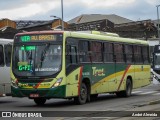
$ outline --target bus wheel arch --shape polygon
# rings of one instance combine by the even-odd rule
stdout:
[[[84,104],[88,101],[90,101],[90,93],[91,89],[90,80],[88,78],[84,78],[81,83],[80,86],[80,92],[78,96],[74,98],[74,100],[76,104],[81,104],[79,105]]]
[[[120,97],[130,97],[132,92],[133,84],[132,77],[131,76],[127,76],[125,88],[125,90],[117,92],[116,93],[117,96]]]

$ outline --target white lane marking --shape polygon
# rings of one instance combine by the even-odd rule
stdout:
[[[144,91],[133,91],[132,94],[134,94],[139,93]]]
[[[138,93],[142,95],[149,94],[157,92],[158,91],[150,91],[148,92]]]
[[[155,95],[160,95],[160,93],[154,93],[156,94],[152,94]]]

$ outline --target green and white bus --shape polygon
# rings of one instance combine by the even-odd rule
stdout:
[[[148,43],[145,41],[125,38],[120,38],[117,34],[107,33],[103,33],[96,31],[89,31],[85,33],[81,32],[65,31],[37,31],[32,32],[19,33],[15,36],[14,40],[12,56],[11,73],[11,78],[12,86],[11,88],[13,97],[27,97],[34,100],[37,105],[41,105],[45,103],[47,99],[56,98],[64,98],[69,99],[74,98],[74,101],[78,104],[83,104],[91,100],[96,98],[98,94],[105,93],[114,93],[120,97],[127,97],[131,95],[132,89],[139,88],[150,84],[150,71],[149,48]]]

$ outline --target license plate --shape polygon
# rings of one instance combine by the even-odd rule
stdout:
[[[39,94],[30,94],[31,99],[32,98],[36,98],[39,97]]]

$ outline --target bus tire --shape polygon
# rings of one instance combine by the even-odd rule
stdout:
[[[80,91],[80,95],[77,96],[79,97],[74,98],[75,103],[81,105],[86,103],[88,95],[87,87],[85,83],[82,83],[81,86]]]
[[[116,95],[119,97],[127,97],[131,96],[132,90],[132,83],[130,79],[127,79],[126,84],[126,89],[124,91],[116,92]]]
[[[46,99],[44,98],[35,98],[34,101],[38,106],[44,105],[46,101]]]

